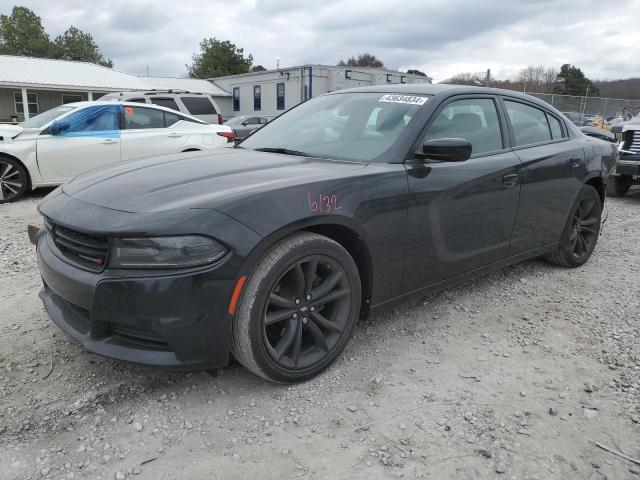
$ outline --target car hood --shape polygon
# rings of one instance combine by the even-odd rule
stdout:
[[[367,164],[276,154],[239,149],[226,148],[208,152],[194,152],[145,158],[132,161],[121,162],[83,174],[62,187],[65,194],[82,201],[107,208],[134,213],[153,212],[194,208],[211,208],[218,209],[239,198],[243,199],[272,190],[340,177],[356,169],[363,169]]]
[[[0,137],[5,138],[11,139],[15,137],[21,133],[25,129],[17,125],[0,125]]]

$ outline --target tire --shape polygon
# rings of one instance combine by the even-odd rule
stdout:
[[[25,169],[20,163],[9,157],[0,156],[0,204],[16,201],[21,198],[27,190],[29,182],[27,173]]]
[[[602,203],[598,193],[591,185],[583,185],[580,190],[572,207],[564,229],[557,249],[543,257],[549,262],[563,267],[574,268],[583,265],[590,257],[595,247],[600,230],[602,210]]]
[[[341,245],[331,239],[314,233],[304,232],[289,237],[275,244],[264,256],[246,282],[233,320],[232,355],[246,368],[257,375],[274,382],[291,383],[307,380],[321,373],[338,357],[351,337],[359,315],[361,304],[361,285],[358,269],[353,259]]]
[[[608,196],[615,197],[624,197],[630,189],[632,183],[631,179],[624,176],[616,176],[618,175],[609,177],[606,187],[606,192]]]

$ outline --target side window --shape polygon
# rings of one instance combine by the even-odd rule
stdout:
[[[167,112],[164,112],[165,126],[165,127],[169,127],[178,122],[181,118],[176,114],[171,113]]]
[[[92,132],[116,131],[119,130],[118,121],[118,116],[119,106],[113,105],[100,105],[77,110],[63,119],[62,121],[69,124],[69,128],[65,130],[62,134],[67,135],[71,134],[76,135],[84,135],[91,136]]]
[[[549,141],[552,139],[548,122],[544,111],[534,107],[520,103],[506,100],[505,102],[506,110],[514,132],[516,146],[520,146]]]
[[[554,140],[559,139],[564,137],[563,132],[560,121],[555,117],[547,113],[547,117],[551,131],[552,137]]]
[[[124,129],[141,129],[164,128],[164,113],[163,111],[150,108],[125,106],[124,109]]]
[[[179,111],[179,108],[177,104],[173,98],[153,97],[151,97],[151,103],[175,110]]]
[[[217,114],[217,113],[212,103],[208,98],[204,96],[200,97],[186,97],[184,96],[180,98],[182,102],[187,109],[190,114],[195,115],[213,115]]]
[[[239,87],[234,87],[233,90],[233,111],[240,111],[240,94]]]
[[[437,116],[426,135],[424,140],[439,138],[462,138],[468,140],[472,145],[472,154],[475,155],[499,150],[503,148],[501,129],[495,102],[491,99],[478,98],[458,100],[450,102]]]
[[[134,98],[132,99],[126,100],[127,102],[140,103],[146,103],[146,99],[144,98]]]
[[[259,119],[259,123],[263,125],[268,123],[268,119],[264,117],[260,117]]]

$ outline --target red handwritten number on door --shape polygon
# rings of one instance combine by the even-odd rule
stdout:
[[[337,197],[333,194],[316,194],[308,193],[308,203],[310,211],[314,213],[331,213],[341,209],[342,207],[338,205]]]

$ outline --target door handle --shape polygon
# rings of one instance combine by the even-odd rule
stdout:
[[[576,156],[574,156],[569,158],[569,163],[571,167],[575,167],[574,168],[579,166],[582,159],[583,158]]]
[[[503,179],[503,183],[505,187],[505,188],[509,188],[513,187],[518,183],[519,175],[520,174],[515,173],[514,174],[510,174],[504,175]]]
[[[118,143],[117,142],[117,140],[111,139],[106,139],[100,143],[107,145]]]
[[[172,138],[177,138],[182,137],[182,134],[176,133],[171,133],[167,135],[167,137]]]

